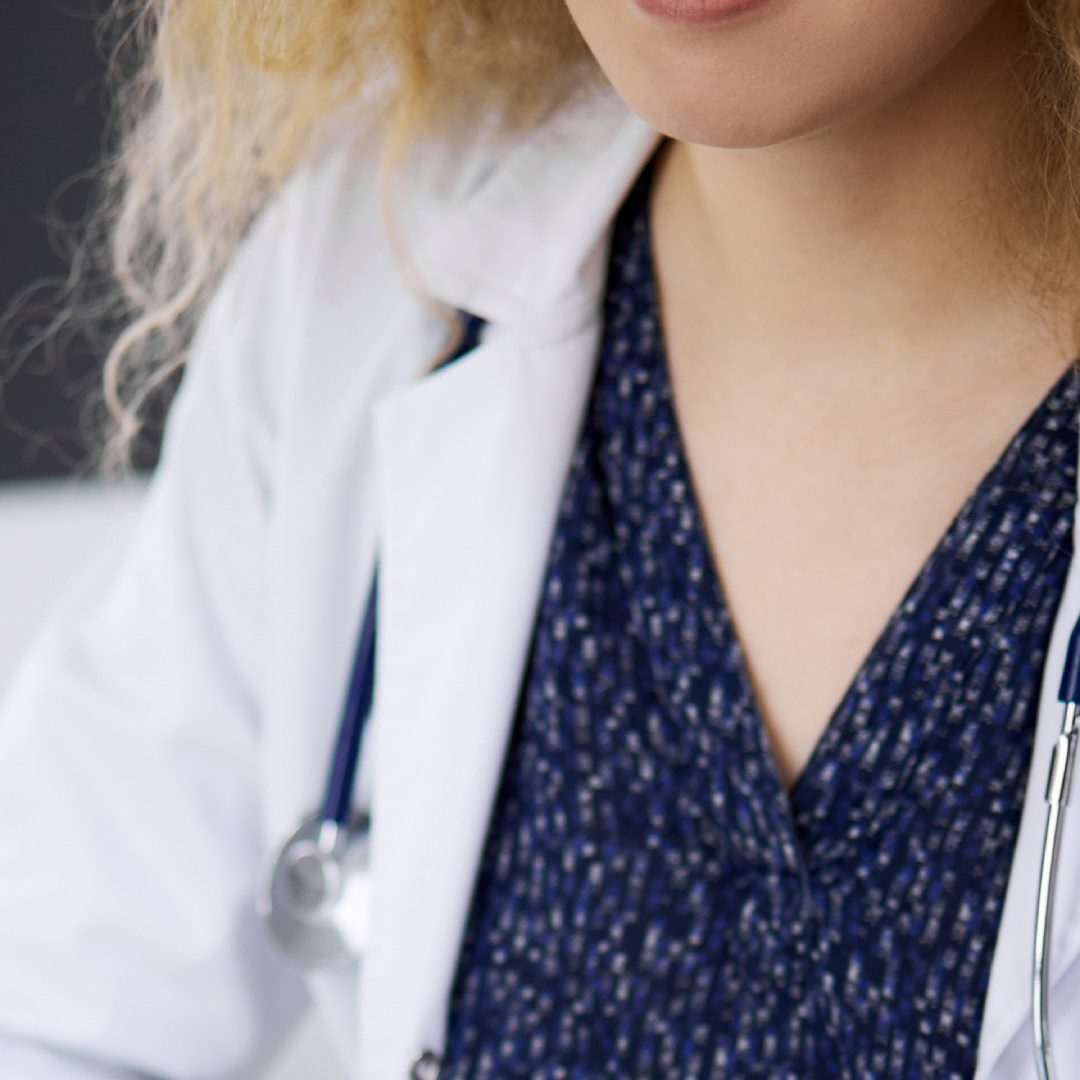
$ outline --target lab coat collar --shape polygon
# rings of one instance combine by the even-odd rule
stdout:
[[[482,134],[473,144],[459,139],[420,143],[405,160],[392,212],[403,238],[401,255],[413,264],[418,284],[427,295],[451,307],[475,313],[489,322],[548,331],[578,320],[596,304],[605,278],[605,230],[632,180],[662,139],[658,133],[628,109],[606,84],[581,90],[581,100],[559,111],[535,129],[504,143]]]

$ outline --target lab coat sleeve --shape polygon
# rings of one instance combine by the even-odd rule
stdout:
[[[262,1075],[307,1001],[301,980],[272,953],[253,914],[253,889],[260,870],[260,672],[267,599],[265,572],[272,508],[279,314],[289,306],[288,201],[284,199],[256,222],[204,316],[167,426],[162,458],[133,528],[101,552],[66,595],[24,655],[0,707],[0,1077],[54,1079],[144,1075],[194,1079]]]

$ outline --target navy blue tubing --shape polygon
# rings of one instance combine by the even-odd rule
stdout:
[[[1080,618],[1071,632],[1059,692],[1059,700],[1064,703],[1080,704]]]

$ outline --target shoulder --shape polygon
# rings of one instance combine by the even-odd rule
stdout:
[[[303,420],[302,412],[321,409],[321,400],[334,403],[364,364],[364,342],[377,333],[389,311],[412,299],[398,266],[381,214],[377,189],[381,136],[375,124],[356,123],[346,131],[339,122],[332,138],[323,138],[319,150],[294,171],[254,219],[230,260],[200,319],[192,343],[185,383],[212,382],[234,402],[234,416],[249,430],[261,453],[272,456],[284,430]]]
[[[379,158],[379,133],[372,125],[326,144],[287,179],[283,186],[257,216],[233,256],[205,316],[217,330],[225,324],[236,333],[266,342],[288,343],[308,320],[331,310],[344,294],[354,301],[347,310],[355,313],[358,299],[394,283],[388,274],[393,262],[380,219],[376,187]]]
[[[500,133],[497,123],[482,116],[471,129],[417,138],[386,173],[384,190],[380,188],[384,133],[382,124],[350,109],[335,116],[326,126],[316,151],[291,177],[255,223],[237,258],[233,276],[249,285],[261,279],[290,299],[281,314],[291,325],[309,316],[361,315],[369,302],[378,314],[385,296],[408,291],[424,302],[454,306],[479,282],[495,293],[527,293],[536,287],[536,269],[547,264],[526,247],[531,243],[550,252],[586,243],[602,232],[613,202],[617,202],[659,137],[610,91],[599,88],[580,96],[532,128],[512,134]]]
[[[326,409],[359,381],[383,388],[414,377],[435,354],[446,329],[439,317],[460,306],[496,323],[547,321],[558,306],[569,309],[596,289],[595,261],[612,213],[658,136],[609,93],[597,93],[576,102],[529,131],[503,138],[481,125],[469,132],[417,141],[389,173],[385,191],[380,190],[383,128],[351,112],[337,115],[324,131],[319,147],[258,216],[229,267],[206,316],[204,336],[227,339],[230,351],[249,357],[254,390],[285,412]],[[435,347],[431,355],[419,359],[408,350],[371,347],[393,328],[405,326],[411,339]]]

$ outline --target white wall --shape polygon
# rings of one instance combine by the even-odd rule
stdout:
[[[131,525],[137,512],[145,485],[136,482],[123,489],[104,491],[94,483],[67,480],[0,486],[0,638],[0,694],[26,642],[48,614],[54,602],[81,567],[114,531]],[[327,1040],[314,1021],[303,1026],[269,1080],[334,1080],[341,1075]]]

